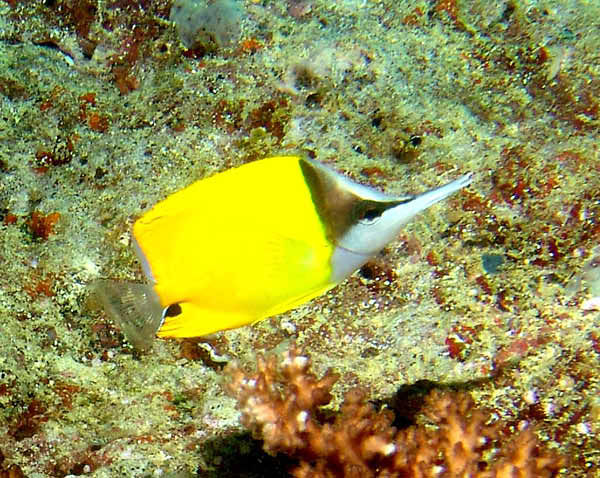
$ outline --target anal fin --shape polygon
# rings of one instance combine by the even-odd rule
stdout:
[[[183,302],[178,304],[178,313],[170,315],[166,314],[164,322],[160,327],[156,334],[160,338],[175,338],[198,337],[208,335],[223,330],[237,328],[252,322],[253,318],[245,311],[223,310],[206,308],[202,306],[189,302]]]

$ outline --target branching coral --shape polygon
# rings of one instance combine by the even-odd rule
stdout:
[[[345,478],[396,477],[432,478],[436,477],[513,478],[554,477],[565,464],[565,458],[543,448],[529,426],[504,444],[501,423],[492,423],[490,413],[476,408],[469,395],[432,392],[426,400],[424,414],[428,425],[415,426],[399,431],[392,426],[394,415],[390,410],[377,411],[366,399],[364,391],[354,389],[348,392],[338,414],[329,416],[320,408],[330,402],[332,387],[338,377],[329,370],[320,380],[310,370],[310,359],[293,348],[278,365],[275,357],[265,358],[259,355],[256,371],[248,373],[235,363],[228,366],[226,370],[231,379],[226,386],[229,393],[237,399],[243,425],[264,441],[264,450],[272,454],[285,453],[299,460],[299,465],[290,472],[297,478]]]

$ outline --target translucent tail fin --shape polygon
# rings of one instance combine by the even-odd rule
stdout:
[[[103,308],[109,316],[119,327],[133,346],[141,351],[150,349],[157,332],[163,321],[163,311],[157,295],[150,285],[108,280],[97,280],[91,286],[91,293],[96,300]]]

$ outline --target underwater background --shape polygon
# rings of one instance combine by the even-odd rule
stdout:
[[[374,403],[393,407],[403,386],[464,391],[506,425],[507,435],[531,424],[543,446],[569,458],[563,477],[600,477],[600,154],[598,148],[600,81],[600,2],[579,0],[470,1],[464,0],[217,0],[209,2],[186,0],[1,0],[0,11],[0,477],[287,476],[285,458],[268,456],[240,423],[235,401],[225,392],[223,366],[234,359],[251,368],[258,354],[282,354],[294,343],[310,356],[317,376],[330,367],[339,374],[330,408],[335,412],[347,390],[359,386]],[[300,153],[324,162],[358,181],[395,194],[423,191],[473,171],[473,185],[415,218],[379,256],[334,290],[287,314],[206,338],[156,341],[150,354],[135,353],[112,322],[88,298],[88,285],[96,278],[144,280],[131,245],[131,224],[155,203],[199,178],[270,155]]]

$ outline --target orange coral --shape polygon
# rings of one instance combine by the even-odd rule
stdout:
[[[320,380],[311,372],[309,358],[292,348],[278,366],[274,357],[258,357],[256,372],[248,373],[235,363],[225,369],[231,380],[226,386],[228,392],[237,399],[243,425],[264,441],[264,450],[272,454],[283,452],[299,460],[299,465],[290,471],[296,478],[394,478],[456,478],[460,477],[487,478],[527,478],[556,476],[566,462],[564,458],[542,447],[531,428],[526,428],[504,444],[500,423],[490,423],[490,413],[476,408],[469,395],[434,392],[427,397],[424,414],[430,426],[415,426],[399,431],[391,425],[395,415],[389,410],[377,411],[366,399],[364,392],[358,389],[349,390],[337,416],[326,416],[320,408],[331,401],[330,391],[338,377],[329,370]]]

